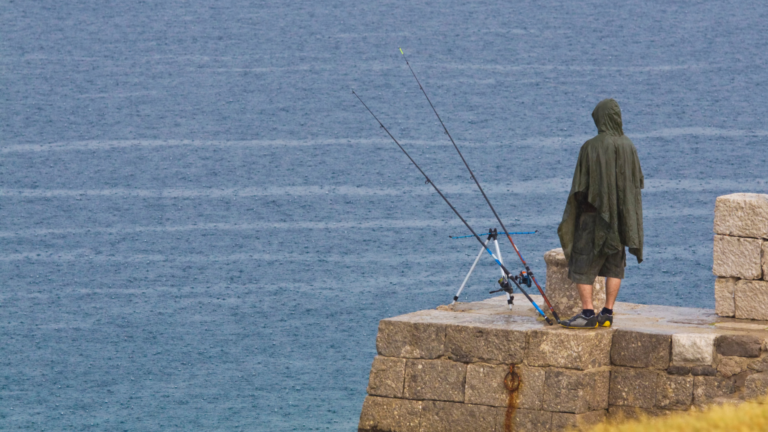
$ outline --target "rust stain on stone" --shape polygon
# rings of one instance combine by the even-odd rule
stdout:
[[[505,415],[504,432],[512,432],[514,428],[513,423],[514,415],[517,408],[515,394],[519,390],[521,383],[520,376],[516,373],[514,364],[509,365],[509,372],[505,375],[504,384],[508,391],[507,407]]]

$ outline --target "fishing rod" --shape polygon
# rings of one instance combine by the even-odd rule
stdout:
[[[449,138],[469,172],[472,179],[476,184],[503,230],[520,259],[528,275],[534,282],[557,322],[560,323],[560,320],[552,305],[539,284],[534,277],[533,273],[509,234],[502,221],[495,210],[480,184],[448,130],[435,108],[423,87],[417,77],[414,71],[403,52],[401,47],[400,51],[414,77],[432,109],[444,129],[444,132]]]
[[[508,281],[512,281],[531,303],[537,311],[545,320],[550,325],[554,325],[551,320],[539,307],[536,303],[518,283],[509,271],[486,245],[466,221],[421,168],[390,132],[376,116],[355,91],[352,92],[390,137],[425,178],[427,183],[431,185],[440,196],[459,218],[490,255],[501,268],[506,276],[506,281],[499,281],[503,291],[512,294],[512,288]]]
[[[512,232],[508,233],[504,232],[499,232],[496,234],[511,234],[522,235],[531,234],[535,234],[539,231],[535,230],[537,231],[529,232]],[[473,237],[472,235],[465,235],[463,236],[449,236],[449,238],[454,239],[459,239]],[[478,234],[479,236],[483,236],[491,234],[492,233],[481,233],[483,234]]]

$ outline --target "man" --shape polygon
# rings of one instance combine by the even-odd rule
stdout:
[[[635,147],[631,140],[624,135],[619,104],[613,99],[606,99],[598,103],[592,114],[593,119],[598,130],[598,135],[584,143],[581,148],[575,170],[572,185],[558,233],[569,268],[568,278],[577,284],[583,308],[583,312],[560,324],[569,328],[595,328],[599,326],[609,327],[613,322],[613,307],[618,294],[626,263],[625,246],[642,263],[643,235],[641,190],[644,186],[644,179]],[[606,276],[606,304],[600,313],[596,315],[592,302],[593,283],[597,276]]]

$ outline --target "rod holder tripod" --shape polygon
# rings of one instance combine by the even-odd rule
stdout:
[[[475,259],[469,271],[463,281],[451,304],[455,304],[458,300],[461,293],[465,287],[481,256],[485,252],[489,242],[493,241],[494,247],[498,258],[503,264],[503,260],[498,243],[498,232],[496,228],[489,229],[487,238]],[[512,306],[514,298],[508,291],[507,294],[507,303],[510,310]],[[500,269],[502,278],[506,277],[505,276],[503,269]]]

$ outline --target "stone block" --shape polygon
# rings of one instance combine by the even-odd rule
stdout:
[[[552,427],[552,419],[555,413],[549,413],[551,412],[522,409],[516,409],[514,413],[511,430],[515,432],[537,432],[554,430]],[[504,425],[504,421],[502,420],[497,431],[501,432],[505,430]]]
[[[716,198],[715,211],[714,232],[718,234],[742,237],[764,238],[768,240],[768,195],[751,193],[736,193]]]
[[[504,380],[509,370],[509,366],[485,364],[468,364],[465,393],[465,403],[503,407],[507,406],[509,392],[504,384]],[[541,410],[544,390],[545,369],[518,365],[514,370],[518,374],[520,386],[514,396],[513,403],[516,408],[534,410]]]
[[[562,319],[567,319],[581,311],[581,303],[576,284],[571,281],[568,277],[568,270],[567,263],[562,248],[558,248],[549,251],[543,256],[547,266],[546,279],[544,288],[547,296]],[[597,277],[593,286],[593,303],[596,310],[602,309],[605,304],[605,278],[601,277]]]
[[[571,413],[580,414],[608,408],[608,391],[610,379],[610,372],[608,368],[585,371],[578,371],[552,368],[546,370],[545,375],[542,409],[546,411]]]
[[[544,369],[521,365],[514,368],[520,378],[520,387],[516,393],[514,402],[516,407],[523,409],[534,410],[541,410],[544,397],[545,381],[546,374]]]
[[[408,399],[449,401],[463,402],[467,367],[465,364],[446,360],[418,360],[408,359],[406,363],[405,370],[404,391],[403,396]]]
[[[611,373],[610,382],[610,389],[608,401],[609,405],[614,406],[629,406],[650,409],[654,408],[656,404],[657,392],[662,375],[659,371],[648,369],[641,369],[618,367],[614,367]]]
[[[672,337],[672,364],[677,365],[712,365],[714,356],[714,344],[716,334],[696,333],[690,334],[674,334]]]
[[[481,362],[503,364],[518,364],[523,361],[526,345],[526,335],[524,331],[509,329],[501,329],[456,325],[450,325],[446,327],[445,350],[449,358],[456,361],[467,363]]]
[[[376,356],[374,359],[369,377],[369,384],[366,392],[371,395],[390,397],[402,397],[404,380],[405,364],[406,360],[404,359]]]
[[[722,376],[728,378],[739,374],[747,370],[749,359],[741,357],[721,357],[717,369],[718,373]]]
[[[762,278],[762,265],[761,260],[762,240],[757,239],[734,237],[715,235],[714,239],[713,268],[713,272],[716,276],[723,277],[736,277],[742,279],[754,280]]]
[[[509,393],[504,383],[505,377],[509,371],[509,366],[503,365],[496,365],[480,363],[467,365],[465,396],[464,402],[470,404],[484,405],[500,407],[507,407]]]
[[[420,432],[456,432],[497,431],[502,432],[504,419],[505,408],[501,408],[479,405],[434,401],[424,401],[420,421]]]
[[[758,400],[764,403],[766,394],[768,394],[768,373],[759,373],[751,375],[746,378],[745,387],[743,397],[746,400],[760,399]]]
[[[749,335],[722,335],[717,337],[716,342],[716,350],[719,355],[728,356],[755,358],[760,356],[763,340],[755,336]]]
[[[696,376],[694,380],[693,404],[697,407],[702,408],[710,404],[716,403],[732,398],[736,390],[734,379],[717,376],[712,377],[708,376]]]
[[[380,322],[376,341],[378,354],[389,357],[433,359],[443,355],[445,338],[446,325],[438,323],[427,323],[385,319]]]
[[[619,366],[625,366],[643,368],[666,369],[669,365],[670,359],[671,335],[645,333],[633,331],[621,330],[615,331],[612,339],[611,354],[611,364]]]
[[[725,317],[735,317],[735,300],[734,296],[735,286],[738,279],[736,278],[722,278],[718,277],[715,282],[715,308],[717,315]]]
[[[693,392],[693,385],[694,377],[688,376],[660,375],[659,380],[659,387],[657,391],[656,402],[656,407],[661,409],[672,410],[688,410],[692,404]]]
[[[364,401],[358,427],[359,431],[368,431],[419,432],[420,428],[420,420],[422,409],[422,402],[409,400],[379,397],[371,396],[367,396]]]
[[[599,410],[581,414],[561,413],[552,413],[551,431],[562,431],[566,430],[571,431],[591,431],[593,427],[599,424],[605,420],[607,415],[607,410]]]
[[[545,367],[554,367],[584,370],[601,367],[610,366],[611,331],[607,330],[586,331],[580,330],[569,330],[561,328],[549,328],[538,330],[529,331],[529,340],[525,357],[525,363],[530,366]]]
[[[768,320],[768,281],[753,281],[741,280],[736,283],[735,292],[735,308],[736,318],[743,319]]]

